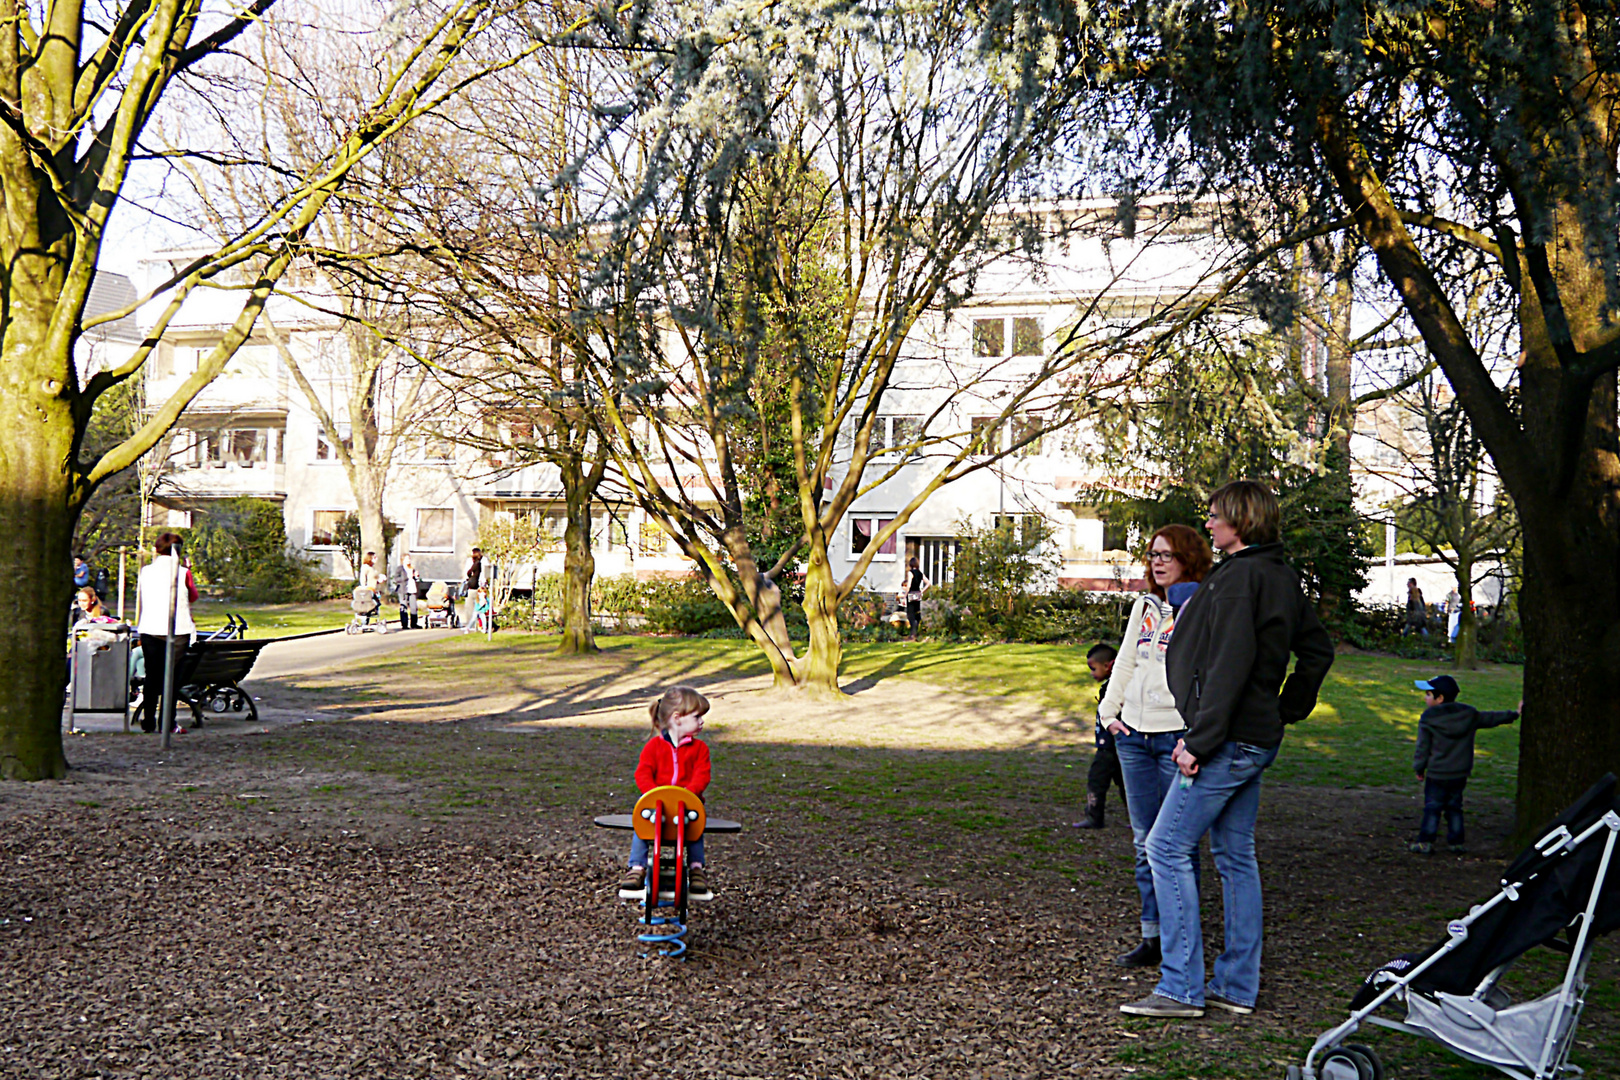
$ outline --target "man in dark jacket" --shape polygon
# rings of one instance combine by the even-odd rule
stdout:
[[[1208,526],[1214,546],[1226,555],[1182,610],[1166,655],[1167,682],[1188,729],[1174,756],[1182,775],[1167,795],[1146,845],[1160,909],[1161,977],[1153,995],[1121,1007],[1128,1014],[1161,1017],[1198,1017],[1207,1004],[1239,1015],[1252,1012],[1257,998],[1262,938],[1260,881],[1254,843],[1261,776],[1277,755],[1285,726],[1309,715],[1333,658],[1333,646],[1292,570],[1282,559],[1280,506],[1268,488],[1254,481],[1237,481],[1218,490],[1211,498]],[[1225,898],[1225,946],[1206,988],[1197,892],[1193,869],[1198,841],[1208,831]],[[1290,652],[1298,658],[1292,675],[1287,674]]]
[[[1473,765],[1475,734],[1477,730],[1512,723],[1519,715],[1517,711],[1483,712],[1456,700],[1461,690],[1453,677],[1445,675],[1414,682],[1417,688],[1425,691],[1425,710],[1420,718],[1414,764],[1417,778],[1425,783],[1424,808],[1417,841],[1410,845],[1412,852],[1431,854],[1442,814],[1446,820],[1449,849],[1458,853],[1465,851],[1464,817],[1462,807],[1463,793]]]

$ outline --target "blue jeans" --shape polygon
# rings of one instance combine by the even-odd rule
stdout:
[[[1228,741],[1205,763],[1189,785],[1173,784],[1146,843],[1161,915],[1161,979],[1154,992],[1182,1003],[1203,1006],[1206,991],[1202,933],[1193,867],[1200,837],[1208,831],[1215,864],[1222,880],[1225,917],[1225,950],[1216,962],[1207,990],[1249,1007],[1257,1000],[1262,946],[1262,894],[1254,841],[1262,775],[1279,750]]]
[[[639,836],[633,837],[628,866],[646,868],[650,859],[650,843]],[[687,844],[689,865],[704,865],[704,840],[700,838]],[[674,850],[672,843],[666,845],[668,850]]]
[[[1424,790],[1424,808],[1420,824],[1418,840],[1431,843],[1436,837],[1442,815],[1446,820],[1448,845],[1461,845],[1465,842],[1464,835],[1463,796],[1467,778],[1448,780],[1426,779]]]
[[[1136,856],[1135,877],[1141,898],[1141,925],[1143,938],[1154,938],[1160,935],[1160,915],[1146,845],[1167,793],[1174,785],[1178,771],[1171,756],[1182,733],[1145,733],[1133,731],[1113,737],[1123,779]]]

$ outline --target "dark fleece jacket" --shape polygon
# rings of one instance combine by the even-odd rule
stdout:
[[[1512,723],[1519,714],[1514,711],[1483,712],[1461,702],[1446,702],[1426,709],[1420,719],[1413,770],[1432,780],[1454,780],[1467,778],[1471,774],[1476,730]]]
[[[1281,743],[1284,725],[1302,720],[1314,707],[1318,691],[1334,657],[1332,642],[1301,588],[1297,574],[1283,561],[1281,543],[1249,546],[1221,561],[1182,609],[1166,655],[1167,681],[1186,725],[1185,748],[1203,762],[1230,740],[1271,748]],[[1288,675],[1289,653],[1299,657],[1293,673]]]

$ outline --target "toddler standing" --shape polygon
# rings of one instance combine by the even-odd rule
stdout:
[[[1413,853],[1431,854],[1442,814],[1446,820],[1448,849],[1456,854],[1466,851],[1462,805],[1463,793],[1472,768],[1476,730],[1512,723],[1519,715],[1518,711],[1483,712],[1456,700],[1461,690],[1453,677],[1446,675],[1415,681],[1415,687],[1424,691],[1425,710],[1420,718],[1414,764],[1417,779],[1424,782],[1424,808],[1417,840],[1408,846]]]
[[[697,739],[710,704],[702,694],[689,686],[677,686],[666,691],[650,710],[654,734],[643,747],[635,776],[638,789],[642,794],[658,786],[676,785],[702,797],[712,775],[708,745]],[[617,885],[620,897],[634,900],[644,892],[650,849],[649,843],[638,836],[632,840],[628,871]],[[688,846],[688,898],[695,900],[709,900],[714,896],[706,880],[703,839],[699,838]]]

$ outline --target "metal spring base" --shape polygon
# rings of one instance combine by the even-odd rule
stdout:
[[[673,927],[673,931],[668,933],[645,933],[637,935],[637,940],[656,947],[638,955],[644,959],[659,956],[684,959],[688,943],[684,940],[689,928],[675,916],[649,915],[639,920],[643,925]]]

